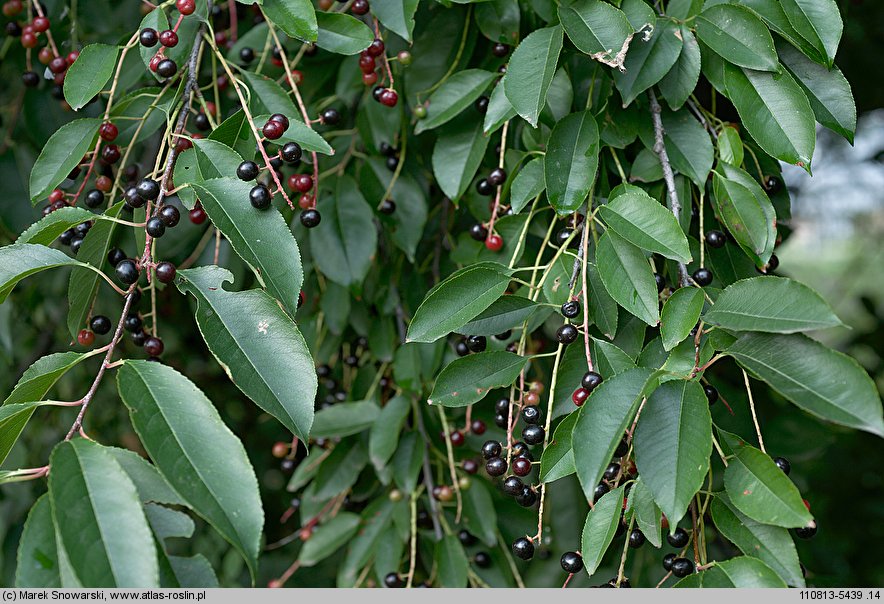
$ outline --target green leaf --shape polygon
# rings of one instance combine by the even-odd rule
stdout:
[[[683,45],[677,61],[666,75],[659,81],[658,86],[661,94],[671,109],[676,110],[681,108],[696,88],[701,70],[701,52],[695,36],[686,25],[682,25],[679,30],[683,41]]]
[[[691,179],[699,187],[704,187],[714,161],[714,151],[709,135],[701,125],[689,112],[684,111],[676,113],[663,112],[662,121],[664,128],[664,142],[672,165],[677,171]],[[653,149],[653,144],[649,144],[649,148]]]
[[[593,321],[608,339],[613,339],[617,331],[618,319],[618,308],[617,304],[604,287],[596,264],[591,262],[587,264],[588,291],[590,298],[588,311]]]
[[[79,363],[94,355],[69,351],[60,353],[55,353],[42,357],[33,363],[21,376],[13,389],[2,404],[7,405],[41,400],[55,383],[68,371]]]
[[[490,95],[488,106],[486,110],[483,127],[483,130],[486,135],[498,130],[504,123],[517,115],[516,111],[505,94],[505,74],[493,89]],[[490,1],[485,4],[491,4]]]
[[[391,461],[391,467],[394,481],[403,492],[412,493],[416,487],[424,456],[425,444],[418,436],[417,432],[407,432],[401,439],[398,447]]]
[[[407,342],[433,342],[458,329],[485,310],[506,291],[511,278],[511,270],[497,263],[481,262],[457,271],[432,289],[418,308],[408,327]]]
[[[744,147],[738,129],[733,126],[726,126],[721,129],[717,142],[717,150],[722,162],[735,166],[742,165],[744,157]]]
[[[28,243],[47,246],[51,244],[66,230],[72,228],[80,223],[98,218],[95,214],[83,208],[69,207],[64,207],[52,212],[38,221],[34,223],[17,238],[15,242],[21,244]]]
[[[669,520],[671,527],[675,527],[684,514],[693,496],[701,487],[708,471],[712,444],[711,420],[708,401],[700,384],[696,381],[674,380],[665,383],[655,390],[647,400],[637,425],[634,440],[636,464],[644,483],[653,494],[655,501]]]
[[[516,112],[533,126],[537,125],[539,115],[546,103],[547,93],[555,73],[563,42],[563,30],[561,24],[536,30],[527,36],[514,51],[508,64],[507,77],[504,82],[506,95]]]
[[[49,268],[64,266],[87,266],[71,258],[59,250],[35,244],[14,244],[0,248],[0,303],[4,302],[19,281],[31,275]]]
[[[372,15],[378,19],[384,27],[396,33],[406,41],[411,43],[415,22],[414,16],[420,0],[394,0],[387,2],[381,2],[377,3],[371,7]]]
[[[660,329],[664,348],[667,352],[687,338],[690,333],[696,326],[704,305],[704,297],[702,289],[690,287],[677,289],[662,308]]]
[[[548,483],[570,475],[576,472],[572,442],[572,432],[578,418],[579,412],[575,411],[568,414],[555,429],[552,439],[542,453],[539,478],[542,483]]]
[[[801,570],[795,545],[787,529],[763,524],[753,520],[735,508],[725,493],[720,493],[712,500],[710,508],[715,527],[723,536],[733,543],[746,555],[756,557],[766,564],[791,586],[804,587],[805,583]]]
[[[414,133],[418,134],[437,127],[448,122],[457,116],[465,109],[471,106],[474,102],[487,88],[496,75],[495,73],[479,69],[468,69],[455,73],[432,94],[427,101],[427,117],[418,121]]]
[[[492,389],[511,385],[518,377],[530,359],[509,352],[499,351],[493,351],[474,354],[456,359],[444,368],[438,376],[427,403],[450,407],[463,407],[481,400]]]
[[[197,193],[203,207],[215,226],[219,229],[239,256],[251,267],[257,278],[271,296],[280,301],[292,317],[296,313],[303,275],[298,246],[288,227],[278,211],[272,208],[264,211],[257,211],[247,202],[249,192],[253,185],[232,177],[226,177],[195,183],[191,185]]]
[[[689,576],[676,583],[675,587],[735,588],[755,589],[760,588],[785,588],[786,584],[773,570],[760,560],[746,555],[721,562],[717,562],[711,568]]]
[[[326,276],[331,280],[346,287],[360,285],[371,266],[377,245],[377,232],[373,219],[373,212],[362,195],[356,182],[350,176],[342,176],[337,181],[335,195],[327,202],[321,202],[320,208],[323,213],[321,224],[310,232],[310,245],[315,265]]]
[[[317,16],[314,9],[313,4],[310,0],[263,0],[262,9],[267,18],[289,36],[308,42],[316,42],[318,34],[317,23]]]
[[[465,588],[467,584],[467,575],[469,566],[465,552],[457,536],[452,534],[446,536],[436,543],[434,559],[438,570],[438,578],[440,586],[444,588]]]
[[[632,515],[638,527],[653,546],[659,548],[662,543],[662,512],[655,502],[652,493],[640,476],[629,492],[626,513]],[[628,515],[624,519],[628,521]]]
[[[31,170],[29,182],[30,199],[33,206],[45,199],[51,191],[66,179],[68,175],[80,162],[85,154],[93,149],[98,130],[103,120],[95,118],[85,118],[68,122],[55,131],[43,147]]]
[[[353,537],[350,542],[345,560],[338,570],[337,581],[337,587],[355,587],[360,572],[376,555],[377,550],[386,540],[390,539],[389,531],[392,529],[391,525],[393,514],[402,512],[399,506],[405,506],[405,502],[394,503],[385,497],[380,497],[373,500],[361,514],[361,529]]]
[[[826,60],[828,66],[832,68],[843,28],[843,24],[838,6],[834,0],[782,0],[781,5],[788,20],[798,34],[813,46]]]
[[[302,566],[307,567],[314,566],[331,555],[346,544],[356,533],[360,524],[360,517],[356,514],[348,512],[339,512],[337,515],[316,528],[312,536],[304,544],[300,551],[298,558]]]
[[[640,248],[657,253],[672,259],[687,263],[691,262],[691,254],[687,239],[674,215],[664,206],[641,190],[630,189],[612,199],[605,205],[599,206],[598,212],[609,228],[625,240]]]
[[[119,51],[119,47],[102,44],[91,44],[84,47],[80,52],[79,56],[66,72],[63,87],[64,96],[68,103],[75,112],[80,109],[101,92],[113,75]]]
[[[599,134],[598,127],[590,111],[584,111],[571,114],[557,122],[550,135],[544,160],[544,179],[550,203],[559,215],[565,215],[575,212],[583,203],[590,191],[595,180],[598,165],[599,147]]]
[[[514,213],[519,213],[535,198],[545,190],[546,186],[544,175],[544,158],[538,157],[530,161],[517,173],[512,182],[510,193],[511,197],[510,202]]]
[[[594,58],[598,55],[608,63],[617,61],[617,55],[628,45],[634,34],[633,28],[622,11],[607,3],[597,0],[579,0],[569,5],[559,5],[558,10],[559,18],[569,38],[580,51]]]
[[[513,44],[518,41],[521,15],[519,4],[510,0],[492,0],[474,4],[476,22],[481,32],[492,41]]]
[[[368,462],[368,456],[360,443],[352,440],[340,442],[321,465],[311,486],[315,489],[314,495],[316,500],[328,499],[346,491],[354,485],[359,475]]]
[[[245,559],[253,578],[256,569],[263,515],[257,480],[241,442],[223,423],[213,405],[195,385],[175,370],[159,363],[129,360],[118,370],[117,383],[122,400],[128,409],[132,423],[146,450],[166,480],[188,503],[193,510],[217,530]]]
[[[704,317],[704,321],[733,331],[751,331],[787,334],[842,325],[828,304],[812,289],[792,279],[773,276],[762,276],[736,282],[724,289]]]
[[[472,335],[493,336],[514,328],[520,325],[530,318],[540,309],[540,305],[518,295],[503,295],[492,303],[489,307],[456,331],[465,335]]]
[[[374,39],[374,35],[369,27],[361,21],[348,14],[325,12],[317,12],[316,16],[318,25],[318,35],[316,39],[316,45],[323,49],[337,54],[354,55],[366,49]]]
[[[310,436],[316,438],[343,437],[358,433],[372,426],[378,417],[381,410],[374,401],[365,401],[349,402],[336,404],[321,410],[316,413]]]
[[[643,36],[636,37],[630,45],[624,65],[625,71],[613,71],[614,82],[621,95],[624,107],[630,104],[643,92],[660,81],[669,72],[680,56],[683,44],[679,25],[672,21],[659,21],[649,40],[645,41]]]
[[[152,537],[134,485],[115,460],[104,447],[85,439],[76,439],[58,444],[50,457],[49,494],[59,548],[65,550],[71,569],[78,583],[85,587],[133,587],[141,588],[158,587],[159,581],[158,565]]]
[[[460,198],[470,185],[483,159],[489,140],[483,133],[482,120],[474,116],[468,119],[459,120],[440,134],[433,148],[432,159],[433,173],[440,188],[456,204]]]
[[[843,136],[853,145],[856,126],[856,109],[850,85],[839,70],[835,67],[828,69],[812,61],[791,46],[780,44],[777,48],[783,64],[804,91],[813,110],[816,120],[821,124]]]
[[[223,284],[234,280],[230,272],[216,265],[178,271],[178,287],[182,293],[191,293],[197,301],[196,319],[200,331],[209,349],[237,387],[260,407],[275,417],[288,429],[302,440],[307,440],[314,419],[313,410],[317,387],[313,361],[303,337],[294,323],[269,296],[259,290],[236,292],[225,291]],[[294,383],[291,376],[299,376]]]
[[[572,439],[575,464],[579,480],[587,499],[592,499],[594,490],[597,486],[619,443],[635,414],[652,371],[645,368],[635,368],[605,380],[594,390],[581,408],[572,435]]]
[[[15,586],[22,588],[46,588],[61,587],[61,580],[59,574],[56,537],[51,514],[51,507],[48,494],[44,494],[37,499],[30,510],[19,541],[15,574]]]
[[[596,260],[602,282],[610,296],[623,308],[649,325],[654,326],[659,322],[658,295],[654,275],[649,263],[640,249],[607,229],[597,243]]]
[[[856,361],[803,335],[776,335],[757,333],[746,333],[725,351],[748,371],[801,408],[825,420],[884,436],[881,401],[874,383]]]
[[[628,369],[634,368],[636,365],[633,359],[615,344],[589,336],[591,337],[592,357],[596,366],[596,370],[604,377],[610,377]]]
[[[187,506],[187,502],[182,499],[172,488],[155,467],[138,454],[126,449],[114,447],[107,447],[106,450],[112,455],[132,481],[135,486],[142,503],[152,502],[159,504],[179,506]]]
[[[498,518],[493,500],[484,481],[472,481],[470,488],[462,492],[463,500],[464,521],[467,527],[489,547],[494,547],[496,542],[498,529],[497,524]]]
[[[581,553],[585,569],[588,575],[592,576],[601,564],[602,560],[616,533],[623,507],[624,487],[620,487],[605,494],[596,502],[594,507],[587,515],[582,534],[581,543]]]
[[[789,528],[804,527],[814,520],[805,506],[798,490],[789,478],[778,467],[768,455],[753,447],[746,445],[735,451],[736,455],[730,458],[724,476],[725,487],[733,504],[740,512],[761,523]]]
[[[369,455],[374,466],[378,471],[382,470],[394,453],[398,444],[401,430],[411,408],[409,399],[404,396],[396,396],[388,401],[374,420],[369,435]]]
[[[714,200],[718,217],[726,226],[740,246],[753,260],[759,266],[766,264],[772,253],[776,238],[776,216],[772,205],[761,187],[745,172],[739,168],[721,163],[718,170],[713,173],[713,184]]]
[[[36,409],[42,403],[36,402],[30,402],[8,405],[3,405],[0,409],[0,465],[4,462]]]
[[[725,70],[725,82],[730,99],[736,108],[746,130],[766,153],[777,159],[809,169],[815,145],[814,114],[805,94],[787,71],[778,74],[730,67]]]
[[[290,125],[288,129],[275,143],[281,146],[289,142],[296,142],[306,151],[315,151],[327,155],[334,155],[334,150],[322,136],[314,130],[297,119],[290,119]],[[258,123],[266,123],[270,116],[269,114],[264,114],[253,117],[254,121]],[[254,147],[254,140],[250,132],[250,147]]]
[[[779,67],[773,40],[767,27],[755,13],[743,6],[732,4],[718,4],[707,8],[696,17],[696,31],[700,40],[727,61],[741,67],[766,71],[778,71]]]

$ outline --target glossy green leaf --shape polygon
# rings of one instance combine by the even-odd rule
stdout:
[[[492,0],[475,4],[475,15],[477,24],[481,32],[492,41],[511,44],[517,42],[519,33],[521,16],[518,3],[507,0]]]
[[[19,281],[31,275],[49,268],[64,266],[85,266],[80,262],[76,261],[61,251],[36,244],[14,244],[0,248],[0,304],[4,301]]]
[[[138,454],[129,450],[115,447],[107,447],[106,449],[117,462],[132,481],[135,486],[142,504],[150,502],[159,504],[179,506],[185,506],[189,505],[172,488],[155,467],[144,458]]]
[[[403,251],[411,262],[415,261],[416,249],[423,236],[424,225],[427,221],[428,205],[426,193],[411,175],[403,172],[393,184],[391,193],[396,203],[396,210],[393,216],[393,227],[386,229],[395,245]],[[370,159],[368,163],[372,172],[378,179],[385,192],[393,176],[380,159]],[[366,186],[364,180],[361,186]]]
[[[801,408],[825,420],[884,436],[884,424],[881,401],[873,382],[855,360],[801,334],[783,335],[748,333],[743,335],[725,351],[737,360],[745,369]]]
[[[449,122],[467,108],[472,106],[475,100],[484,92],[495,77],[495,73],[479,69],[466,69],[455,73],[432,94],[427,101],[427,117],[418,121],[414,131],[416,135]]]
[[[77,58],[65,74],[63,89],[65,99],[74,111],[79,110],[102,91],[113,75],[117,62],[119,47],[103,44],[91,44],[84,47]]]
[[[593,321],[608,339],[613,338],[617,331],[618,319],[618,307],[616,302],[607,292],[602,281],[596,264],[590,262],[587,266],[588,292],[590,298],[588,311]]]
[[[660,21],[656,26],[649,40],[645,41],[644,36],[636,36],[630,45],[622,72],[618,70],[613,72],[614,81],[621,95],[624,107],[631,104],[640,94],[663,79],[679,58],[683,44],[678,24],[671,21]]]
[[[59,574],[56,538],[52,517],[51,506],[48,494],[44,494],[38,498],[31,508],[19,540],[15,576],[15,586],[23,588],[45,588],[61,587],[61,580]]]
[[[572,435],[574,458],[579,480],[587,499],[592,499],[593,494],[623,435],[633,419],[652,371],[645,368],[634,368],[604,381],[592,393],[581,408]]]
[[[489,547],[493,547],[497,540],[498,528],[497,524],[498,518],[494,502],[484,481],[473,481],[469,489],[462,491],[464,519],[466,526]]]
[[[29,182],[30,201],[35,205],[46,198],[50,192],[66,179],[68,175],[80,162],[85,154],[93,149],[98,130],[103,120],[95,118],[83,118],[65,124],[55,131],[46,143],[31,170]]]
[[[321,11],[316,13],[318,28],[316,43],[320,48],[337,54],[354,55],[366,49],[374,39],[374,35],[369,27],[361,21],[349,14],[326,12]]]
[[[92,355],[69,351],[60,353],[55,353],[42,357],[33,363],[21,376],[13,389],[2,404],[7,405],[41,400],[55,383],[69,370]]]
[[[520,325],[533,316],[540,309],[540,305],[520,296],[514,295],[503,295],[495,301],[486,309],[456,331],[465,335],[472,335],[493,336],[514,328]]]
[[[791,24],[784,11],[782,2],[770,2],[766,0],[739,0],[739,4],[749,7],[765,21],[771,31],[781,36],[807,56],[818,63],[828,65],[828,61],[823,50],[818,50],[800,35]]]
[[[26,243],[49,246],[66,230],[72,228],[80,223],[98,218],[95,214],[83,208],[65,207],[54,211],[33,224],[16,239],[16,243],[22,244]]]
[[[788,20],[798,34],[812,45],[827,61],[828,66],[832,67],[843,29],[843,24],[839,8],[834,0],[782,0],[781,5]]]
[[[725,225],[743,249],[758,265],[765,265],[772,254],[776,236],[776,216],[772,205],[760,186],[745,172],[739,168],[721,163],[713,174],[713,183],[714,199],[718,217]]]
[[[725,69],[725,81],[729,97],[736,108],[746,130],[765,152],[782,161],[809,169],[815,145],[815,128],[813,111],[802,89],[787,72],[773,73],[734,68]]]
[[[6,459],[37,407],[42,404],[38,402],[30,402],[26,403],[12,404],[0,406],[0,465]]]
[[[374,466],[377,470],[381,470],[387,463],[395,452],[399,441],[401,429],[411,409],[410,400],[404,396],[396,396],[389,400],[381,410],[372,424],[369,436],[369,455]]]
[[[402,492],[412,493],[416,487],[424,455],[425,445],[416,432],[408,432],[400,439],[400,443],[391,461],[391,468],[394,481]]]
[[[262,0],[262,11],[272,23],[284,31],[288,36],[310,42],[317,42],[317,16],[312,3],[308,0]]]
[[[838,326],[842,324],[828,304],[812,289],[794,280],[773,276],[762,276],[736,282],[724,289],[704,317],[704,321],[733,331],[751,331],[777,333],[792,333]]]
[[[629,491],[625,519],[631,514],[637,526],[652,545],[659,548],[662,543],[662,512],[655,502],[653,494],[640,476]]]
[[[360,191],[356,182],[349,176],[343,176],[338,179],[334,197],[326,202],[320,201],[319,208],[322,213],[322,222],[310,233],[310,245],[314,261],[318,269],[331,280],[343,286],[354,286],[361,283],[371,266],[377,245],[377,231],[373,221],[373,213]]]
[[[731,165],[738,166],[742,165],[744,157],[744,148],[738,129],[732,126],[726,126],[721,129],[717,142],[717,148],[718,154],[722,161]]]
[[[368,463],[368,457],[361,443],[350,440],[345,440],[338,444],[327,458],[323,461],[311,486],[315,488],[314,497],[318,500],[328,499],[346,491],[354,485],[359,475]]]
[[[414,15],[418,6],[419,0],[394,0],[387,2],[381,2],[377,3],[371,7],[372,13],[386,28],[394,32],[408,42],[412,42],[412,36],[415,25]]]
[[[572,433],[578,418],[579,413],[575,410],[563,419],[554,431],[552,439],[542,452],[539,478],[542,483],[548,483],[570,475],[576,472],[572,442]]]
[[[585,570],[589,576],[593,575],[601,564],[602,560],[616,533],[623,507],[624,487],[620,487],[603,495],[587,515],[582,534],[581,543],[581,553]]]
[[[434,559],[437,567],[440,586],[444,588],[463,588],[467,586],[467,575],[469,566],[465,552],[457,536],[452,534],[444,537],[436,544]]]
[[[676,110],[682,107],[696,87],[701,70],[701,52],[695,36],[686,25],[682,25],[679,30],[683,41],[683,45],[677,61],[665,76],[659,81],[658,86],[661,94],[671,109]]]
[[[550,135],[544,160],[544,179],[549,200],[559,215],[566,215],[574,212],[582,205],[590,191],[595,180],[598,165],[599,149],[599,130],[591,111],[584,111],[571,114],[557,122]]]
[[[343,437],[358,433],[372,426],[382,410],[372,401],[356,401],[336,404],[317,412],[315,416],[311,436],[315,438]]]
[[[492,389],[512,385],[528,362],[528,358],[504,351],[492,351],[468,355],[454,360],[439,373],[427,403],[450,407],[463,407],[481,400]]]
[[[58,548],[66,551],[72,572],[82,587],[157,587],[159,580],[157,560],[150,531],[134,485],[119,465],[104,447],[84,438],[60,443],[54,450],[50,459],[52,470],[49,477],[49,491],[53,520],[58,538]],[[88,550],[89,556],[81,555]]]
[[[596,370],[599,373],[604,377],[611,377],[628,369],[633,369],[636,365],[634,360],[615,344],[595,338],[591,336],[591,353]]]
[[[603,59],[606,64],[618,62],[618,55],[626,49],[634,34],[634,30],[623,12],[610,4],[597,0],[579,0],[569,5],[559,5],[558,10],[559,18],[569,38],[580,51],[594,58]],[[622,65],[622,56],[619,61]]]
[[[709,458],[712,451],[711,419],[708,401],[700,384],[696,381],[677,380],[664,383],[653,392],[646,402],[637,425],[634,440],[636,464],[644,483],[653,494],[655,501],[674,527],[684,515],[693,496],[702,486],[709,468]]]
[[[387,498],[381,497],[372,501],[361,514],[361,525],[356,534],[351,538],[345,559],[338,569],[337,578],[337,587],[355,587],[361,570],[376,556],[377,550],[387,540],[391,540],[389,532],[391,528],[392,517],[394,513],[401,513],[400,506],[405,506],[407,502],[394,503]]]
[[[735,508],[747,516],[761,523],[789,528],[804,527],[814,519],[805,506],[798,490],[789,478],[778,467],[768,455],[753,447],[746,445],[737,450],[735,455],[729,461],[724,476],[725,488]]]
[[[502,127],[503,124],[517,115],[516,111],[505,94],[505,74],[492,90],[484,119],[483,130],[486,135],[491,133]]]
[[[258,483],[242,443],[223,423],[213,405],[191,381],[173,369],[159,363],[129,360],[119,369],[117,378],[118,388],[133,425],[149,455],[168,482],[188,503],[193,510],[215,528],[242,555],[254,577],[263,523],[263,512],[258,490]]]
[[[640,248],[657,253],[672,259],[687,263],[691,262],[691,255],[687,239],[675,217],[667,208],[642,191],[631,190],[613,198],[605,205],[600,206],[598,212],[610,229],[627,241]]]
[[[441,133],[433,148],[432,161],[433,172],[440,189],[456,204],[472,182],[485,154],[489,140],[483,133],[482,120],[475,116],[470,119],[459,120],[448,129]]]
[[[192,185],[212,222],[222,233],[236,252],[252,269],[259,281],[270,295],[280,301],[291,316],[295,315],[303,277],[300,254],[297,243],[278,211],[272,208],[264,211],[256,211],[247,200],[252,185],[231,177],[203,181]]]
[[[714,159],[714,149],[709,135],[700,123],[687,111],[675,113],[663,112],[662,121],[664,128],[664,142],[673,168],[690,179],[699,187],[703,187],[712,168]],[[648,146],[653,149],[653,144]]]
[[[676,583],[674,587],[683,588],[687,587],[702,588],[743,588],[747,589],[770,588],[785,588],[786,584],[775,572],[762,561],[750,556],[742,556],[721,562],[717,562],[711,568],[689,576]]]
[[[639,319],[652,326],[659,323],[658,295],[652,269],[641,250],[608,229],[599,240],[596,252],[596,261],[601,279],[606,290],[617,303]]]
[[[313,566],[325,559],[342,547],[356,534],[360,524],[360,516],[349,512],[339,512],[338,514],[316,528],[310,539],[306,541],[300,551],[298,558],[302,566],[307,567]]]
[[[544,158],[535,158],[524,165],[514,178],[510,190],[510,202],[514,213],[519,213],[535,198],[545,190],[546,186],[544,174]]]
[[[796,549],[791,537],[786,529],[757,522],[745,515],[735,508],[725,493],[720,493],[711,502],[710,509],[716,529],[726,538],[739,548],[744,554],[758,558],[776,572],[789,586],[804,587],[805,583],[801,570]]]
[[[297,327],[272,298],[259,290],[232,292],[224,289],[224,282],[232,282],[233,278],[229,271],[214,265],[179,271],[178,287],[184,293],[191,293],[197,301],[196,319],[201,333],[209,349],[235,384],[260,407],[278,419],[288,429],[303,440],[307,440],[313,421],[313,409],[317,386],[313,360],[305,342]],[[299,376],[293,385],[291,376]]]
[[[245,71],[243,76],[251,93],[249,100],[249,106],[254,114],[257,114],[254,120],[259,129],[267,121],[261,118],[266,114],[280,113],[289,117],[291,129],[292,123],[297,122],[302,126],[300,114],[288,92],[274,79],[249,71]],[[248,123],[244,125],[248,130]]]
[[[506,291],[511,278],[511,271],[502,265],[488,262],[481,262],[457,271],[432,289],[418,308],[408,328],[407,342],[433,342],[458,329],[485,310]]]
[[[767,27],[755,13],[745,7],[734,4],[719,4],[709,7],[696,17],[696,31],[700,40],[727,61],[741,67],[767,71],[777,71],[779,66],[773,40]]]
[[[684,287],[676,290],[665,303],[662,310],[660,328],[664,349],[668,351],[687,338],[690,333],[696,326],[704,304],[704,297],[702,289],[690,287]]]
[[[546,103],[546,97],[556,69],[563,42],[563,31],[561,24],[536,30],[523,39],[512,55],[508,64],[507,75],[505,82],[505,93],[516,112],[530,124],[536,126],[541,111]]]
[[[828,69],[809,59],[803,54],[791,46],[781,44],[777,47],[782,63],[804,91],[813,110],[816,120],[821,124],[843,136],[853,145],[856,126],[856,109],[850,85],[840,71],[835,67]]]

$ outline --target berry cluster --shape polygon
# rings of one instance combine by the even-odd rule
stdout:
[[[153,48],[159,43],[161,47],[149,62],[149,69],[163,78],[170,78],[175,76],[178,71],[178,67],[174,60],[166,57],[165,53],[166,49],[176,47],[179,41],[178,30],[185,16],[193,14],[196,9],[195,0],[176,0],[176,7],[179,12],[179,16],[173,28],[159,32],[152,28],[143,28],[139,35],[140,44],[146,48]]]

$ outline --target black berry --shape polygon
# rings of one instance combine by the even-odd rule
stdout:
[[[169,78],[174,76],[177,72],[177,65],[174,60],[168,59],[163,59],[157,66],[157,74],[164,78]]]
[[[640,529],[634,528],[630,533],[628,538],[629,542],[629,547],[634,548],[639,548],[644,544],[646,539],[644,535]]]
[[[564,317],[571,319],[576,317],[580,314],[581,310],[581,306],[579,302],[580,301],[572,300],[565,303],[561,305],[561,312]]]
[[[570,324],[564,324],[559,327],[556,333],[556,338],[559,343],[566,345],[573,343],[577,338],[579,334],[577,328]]]
[[[108,317],[101,315],[95,315],[90,321],[90,328],[95,334],[102,335],[109,333],[111,326],[111,322]]]
[[[682,528],[677,528],[674,532],[666,536],[667,541],[671,546],[679,549],[684,547],[688,544],[690,537],[688,533]]]
[[[498,167],[491,171],[491,172],[487,178],[488,181],[491,185],[496,186],[502,185],[506,180],[507,175],[505,170]]]
[[[487,340],[485,336],[475,336],[471,335],[466,337],[466,344],[470,351],[478,353],[478,352],[482,352],[486,349],[487,345]]]
[[[298,163],[301,159],[302,155],[302,148],[298,143],[294,142],[284,144],[280,152],[280,155],[283,161],[290,164]]]
[[[669,553],[664,556],[662,560],[662,564],[663,568],[667,571],[672,571],[672,565],[677,556],[673,553]]]
[[[269,208],[272,202],[272,196],[266,186],[262,184],[259,184],[252,188],[249,195],[251,205],[255,208],[261,210]]]
[[[583,561],[581,555],[576,552],[567,552],[562,555],[560,562],[563,570],[571,574],[579,572],[583,569]]]
[[[384,585],[388,588],[399,588],[404,587],[404,583],[398,573],[392,572],[384,576]]]
[[[99,206],[103,203],[105,199],[104,194],[100,190],[96,189],[91,189],[86,195],[85,200],[85,204],[90,208],[95,208]]]
[[[480,195],[485,196],[491,196],[494,192],[494,188],[491,184],[486,178],[482,178],[477,182],[476,186],[476,190]]]
[[[525,537],[520,537],[513,542],[512,547],[512,551],[515,556],[523,560],[529,560],[533,557],[535,548],[531,540]]]
[[[595,488],[594,492],[593,501],[595,502],[604,495],[610,491],[610,489],[607,484],[601,483]]]
[[[322,112],[321,116],[320,116],[323,123],[329,125],[337,125],[340,121],[340,114],[337,109],[332,108],[328,108]]]
[[[300,220],[303,225],[307,228],[313,228],[319,225],[321,220],[321,216],[317,209],[309,209],[301,212],[300,216]]]
[[[505,493],[512,496],[516,496],[521,494],[524,488],[524,484],[520,478],[516,476],[508,476],[503,483],[503,489]]]
[[[116,275],[121,282],[128,285],[135,283],[139,277],[139,272],[134,261],[130,259],[124,259],[117,264],[115,268]]]
[[[491,457],[486,463],[486,470],[489,475],[495,477],[503,475],[507,469],[507,464],[505,460],[499,457]]]
[[[483,568],[487,568],[491,566],[492,561],[490,555],[486,552],[477,552],[474,557],[474,562],[478,567]]]
[[[112,248],[108,253],[107,259],[109,263],[112,267],[116,267],[122,260],[126,259],[125,253],[119,248]]]
[[[159,212],[159,218],[162,220],[166,227],[172,228],[176,226],[180,219],[180,213],[176,206],[169,205],[164,205]]]
[[[778,457],[774,458],[775,464],[787,475],[789,475],[791,470],[791,465],[789,461],[783,457]]]
[[[470,230],[470,237],[477,241],[483,242],[487,239],[488,233],[487,229],[482,225],[477,223],[472,226]]]
[[[255,162],[247,160],[241,163],[237,168],[236,173],[238,178],[244,181],[250,181],[256,179],[260,170]]]
[[[169,262],[161,262],[156,267],[156,275],[158,280],[162,283],[168,284],[174,280],[177,271],[175,266]]]
[[[539,408],[535,405],[529,405],[522,408],[521,414],[522,420],[527,424],[538,424],[541,418],[541,412]]]
[[[705,238],[707,245],[713,248],[721,248],[726,244],[727,240],[726,236],[721,231],[713,230],[706,233]]]
[[[396,209],[396,205],[394,201],[390,199],[384,199],[381,203],[378,209],[383,214],[388,215],[392,215]]]
[[[709,285],[713,281],[713,276],[712,272],[708,269],[704,268],[700,268],[695,271],[692,276],[695,282],[702,287]]]
[[[542,444],[544,440],[545,434],[544,428],[538,425],[527,425],[522,432],[522,437],[525,442],[530,445],[535,445]]]
[[[692,561],[686,558],[677,558],[672,561],[671,572],[677,577],[682,578],[694,573],[694,565]]]
[[[708,384],[704,384],[703,387],[705,394],[710,405],[714,404],[718,400],[719,396],[717,389],[713,386]]]
[[[139,36],[139,40],[141,45],[149,48],[154,46],[158,43],[159,39],[158,34],[156,30],[152,28],[145,28],[141,30]]]
[[[165,225],[162,220],[158,217],[151,217],[146,224],[146,231],[150,236],[154,238],[158,238],[163,236],[165,232]]]
[[[481,450],[483,457],[487,460],[500,456],[502,451],[502,446],[498,441],[492,440],[487,440],[482,446]]]

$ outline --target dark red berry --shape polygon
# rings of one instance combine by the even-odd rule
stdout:
[[[270,120],[263,126],[262,131],[264,137],[270,140],[277,140],[284,134],[285,130],[283,124],[277,121]]]
[[[162,46],[169,48],[175,47],[178,43],[179,39],[177,34],[171,30],[166,30],[159,34],[159,41]]]
[[[195,12],[196,8],[195,0],[176,0],[176,7],[182,15],[189,15]]]
[[[164,349],[164,345],[161,339],[157,337],[151,336],[146,339],[143,345],[143,347],[146,353],[151,356],[159,356],[163,353]]]
[[[370,6],[368,0],[354,0],[351,6],[351,11],[356,15],[364,15],[368,13],[370,9]]]
[[[162,262],[156,265],[156,275],[158,280],[162,283],[168,284],[174,280],[176,273],[176,267],[170,262]]]
[[[188,215],[189,219],[193,224],[198,225],[203,224],[208,216],[202,207],[196,207],[189,211]]]
[[[388,88],[389,89],[384,89],[380,96],[379,101],[382,104],[388,107],[394,107],[398,102],[398,95],[396,91]]]
[[[119,133],[117,126],[110,122],[105,122],[100,126],[99,131],[99,136],[104,140],[108,142],[113,142],[117,137]]]
[[[513,473],[518,476],[523,477],[528,475],[531,471],[532,467],[532,463],[527,458],[523,457],[518,457],[512,462]]]
[[[489,250],[495,252],[499,251],[503,245],[503,241],[501,236],[497,234],[491,234],[485,241],[485,247]]]
[[[77,336],[77,341],[81,346],[88,347],[94,343],[95,339],[95,335],[92,331],[84,329],[79,332]]]

